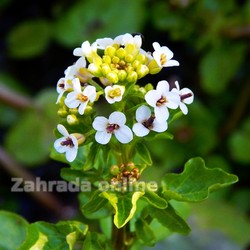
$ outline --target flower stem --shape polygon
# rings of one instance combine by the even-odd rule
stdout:
[[[124,227],[120,228],[117,228],[113,223],[112,234],[112,241],[114,244],[114,249],[117,250],[129,250],[131,246],[132,240],[131,238],[130,240],[130,225],[128,222]]]

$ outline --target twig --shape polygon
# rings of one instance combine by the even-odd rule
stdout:
[[[221,32],[222,35],[227,37],[236,39],[239,38],[249,38],[250,36],[250,26],[248,25],[245,26],[233,27],[232,27],[225,29],[224,28]]]
[[[32,101],[30,98],[15,92],[14,91],[7,88],[0,83],[0,102],[7,104],[7,105],[15,108],[16,109],[20,110],[31,107],[32,105]]]
[[[0,164],[11,176],[23,178],[24,181],[31,181],[35,183],[35,177],[21,166],[21,165],[14,161],[6,151],[0,146]],[[65,214],[65,210],[63,206],[59,200],[50,193],[39,191],[35,191],[37,192],[28,192],[31,196],[45,207],[50,210],[56,213],[59,217],[63,217]]]

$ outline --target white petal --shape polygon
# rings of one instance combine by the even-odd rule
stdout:
[[[104,49],[109,46],[112,45],[113,45],[114,42],[113,39],[109,38],[101,38],[103,39],[98,39],[96,40],[97,46],[99,49]]]
[[[152,130],[158,132],[163,132],[167,130],[168,126],[167,122],[166,121],[161,123],[160,123],[155,119],[153,123],[153,127]]]
[[[175,81],[175,85],[177,90],[180,90],[180,87],[178,81]]]
[[[178,108],[178,107],[180,103],[180,97],[177,93],[173,92],[169,92],[167,96],[166,95],[167,100],[166,105],[168,108],[174,109]]]
[[[156,106],[157,101],[161,98],[161,95],[155,90],[151,90],[147,92],[145,96],[145,99],[148,104],[153,107],[157,107]]]
[[[144,126],[140,123],[135,123],[137,124],[134,124],[132,129],[135,134],[139,137],[142,137],[147,135],[150,131],[149,129]]]
[[[106,131],[106,128],[109,122],[108,123],[108,119],[102,116],[99,116],[95,118],[92,124],[93,128],[98,131]]]
[[[120,126],[125,124],[126,122],[126,117],[122,112],[116,111],[112,113],[111,113],[109,117],[109,123],[112,124],[118,124]]]
[[[154,111],[155,113],[155,118],[158,122],[162,123],[160,122],[165,122],[168,118],[169,117],[169,113],[168,109],[164,106],[158,106],[160,107],[155,107]]]
[[[186,105],[185,104],[181,102],[180,104],[180,108],[184,115],[186,115],[188,113],[188,109]]]
[[[133,134],[131,130],[128,126],[124,125],[122,126],[118,129],[114,131],[114,134],[118,141],[120,141],[120,142],[125,144],[130,142],[133,138]]]
[[[81,102],[81,103],[78,109],[79,114],[83,115],[86,108],[88,102]]]
[[[155,51],[159,50],[161,46],[160,45],[158,42],[155,42],[152,44]]]
[[[97,131],[95,135],[95,139],[98,143],[103,144],[103,145],[108,143],[110,141],[112,134],[113,133],[108,133],[105,131]]]
[[[179,62],[175,60],[170,60],[166,62],[163,66],[164,67],[178,66],[179,66]]]
[[[59,124],[57,126],[58,131],[65,137],[69,136],[69,134],[67,130],[63,125]]]
[[[75,157],[76,159],[77,153],[77,148],[73,147],[75,148],[72,148],[67,151],[66,152],[66,159],[70,162],[74,161]]]
[[[166,93],[169,92],[169,83],[165,80],[161,80],[163,81],[159,81],[156,88],[157,92],[162,96],[163,95],[164,97]]]
[[[151,111],[150,108],[144,105],[140,106],[136,111],[136,120],[141,123],[145,120],[149,119],[151,115]]]
[[[88,86],[84,89],[83,93],[85,96],[89,96],[88,97],[90,101],[90,102],[94,102],[94,101],[96,97],[96,88],[93,86]]]
[[[81,87],[80,80],[78,78],[74,78],[72,81],[74,90],[75,91],[78,93],[81,92]]]
[[[72,93],[69,93],[64,102],[65,103],[67,107],[71,108],[75,108],[78,107],[81,102],[78,100],[72,98],[73,95],[71,96],[68,95],[73,94],[75,93],[70,92]]]
[[[81,48],[75,48],[73,52],[73,55],[76,56],[83,56],[83,52]]]
[[[61,143],[65,141],[67,139],[65,137],[57,139],[54,143],[54,147],[57,152],[61,153],[65,153],[67,151],[67,147],[66,146],[62,146]]]

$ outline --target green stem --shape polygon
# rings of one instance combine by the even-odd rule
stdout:
[[[132,239],[130,239],[130,225],[128,222],[124,227],[120,228],[121,229],[117,228],[113,223],[112,232],[112,241],[114,245],[114,249],[117,250],[129,250],[131,247]]]

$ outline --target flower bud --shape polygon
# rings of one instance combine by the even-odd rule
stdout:
[[[113,46],[109,46],[105,49],[104,54],[110,57],[114,57],[116,52],[116,50]]]
[[[129,73],[127,78],[128,82],[136,82],[138,77],[136,72],[132,71],[130,72]]]
[[[60,117],[64,118],[68,115],[68,111],[64,108],[60,108],[57,112],[57,113]]]
[[[107,55],[104,55],[103,58],[103,63],[110,64],[111,62],[111,57]]]
[[[149,73],[149,70],[147,66],[142,64],[140,66],[139,64],[139,68],[138,66],[136,73],[137,71],[138,77],[139,79],[145,76]]]
[[[85,142],[86,138],[83,134],[77,133],[73,133],[73,134],[77,140],[78,144],[79,145]]]
[[[107,64],[102,64],[101,69],[102,73],[105,75],[111,72],[110,66]]]
[[[121,81],[121,82],[125,80],[127,76],[127,74],[125,70],[119,70],[117,76],[118,74],[119,81]]]
[[[117,64],[119,63],[120,59],[119,57],[115,56],[112,58],[112,63]]]
[[[77,117],[73,114],[67,116],[67,121],[69,125],[75,125],[79,124],[79,121]]]
[[[111,174],[117,176],[119,174],[120,170],[118,165],[113,165],[112,167],[111,165],[110,172]]]
[[[128,63],[131,63],[134,59],[133,55],[129,54],[128,53],[125,57],[125,61]]]
[[[159,67],[159,66],[155,60],[151,60],[149,64],[148,63],[149,73],[152,74],[156,74],[160,72],[161,71],[161,67]]]
[[[111,72],[107,74],[106,77],[111,83],[117,83],[119,79],[118,80],[118,75],[116,73],[112,72]]]
[[[124,48],[120,48],[116,51],[116,55],[121,59],[123,59],[126,55],[127,54]]]

